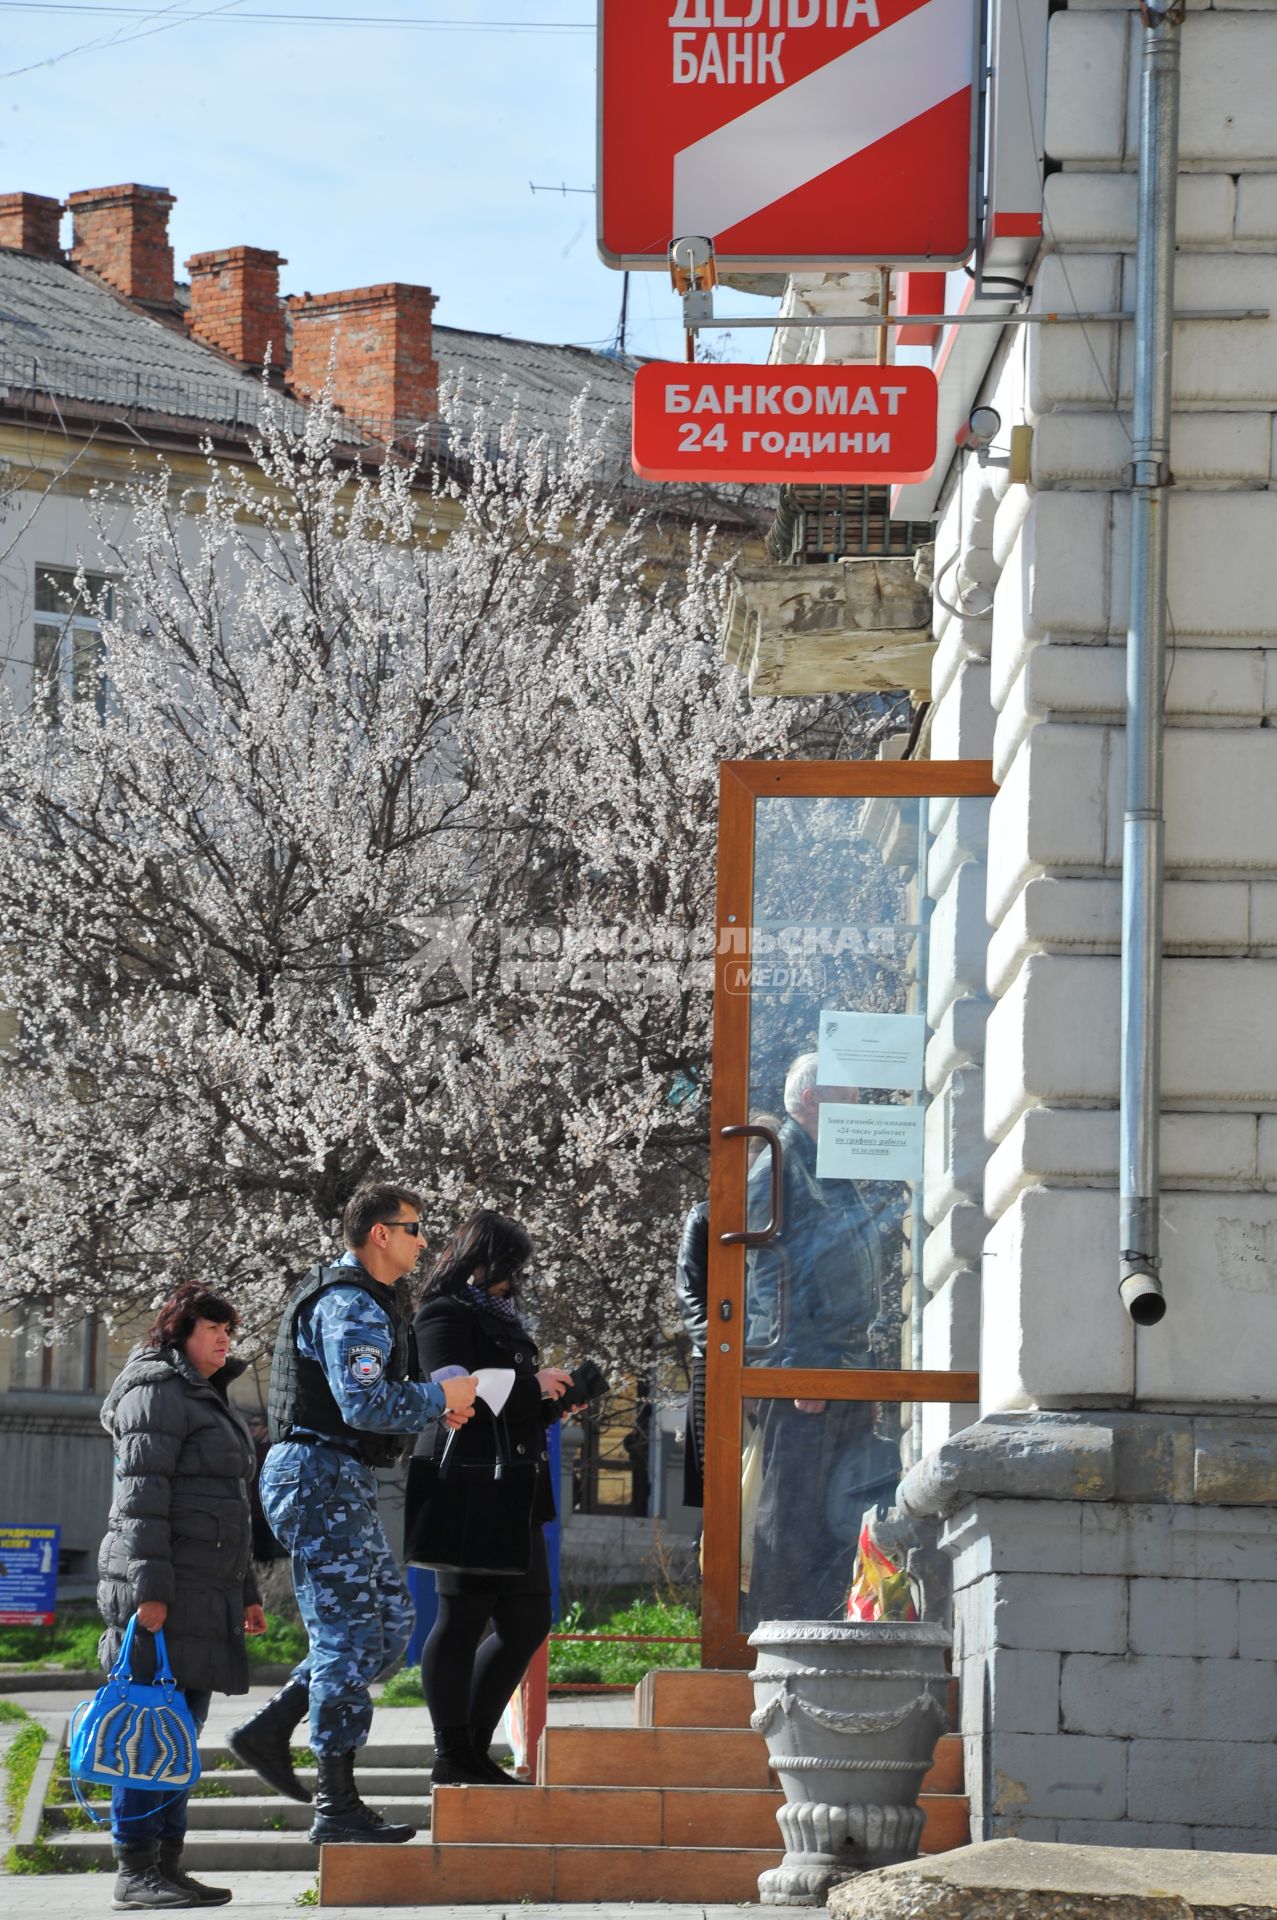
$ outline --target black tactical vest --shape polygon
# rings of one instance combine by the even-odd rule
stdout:
[[[273,1354],[268,1399],[269,1432],[273,1444],[288,1439],[294,1427],[329,1435],[356,1451],[365,1464],[376,1467],[397,1465],[415,1438],[415,1431],[403,1435],[363,1432],[346,1423],[321,1365],[299,1354],[296,1337],[297,1320],[301,1309],[325,1289],[337,1285],[355,1287],[367,1293],[387,1315],[393,1331],[394,1348],[385,1368],[385,1377],[393,1382],[420,1379],[415,1343],[409,1321],[401,1314],[392,1289],[373,1280],[362,1267],[337,1264],[313,1268],[288,1298]]]

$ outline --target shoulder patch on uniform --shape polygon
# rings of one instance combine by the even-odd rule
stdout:
[[[385,1356],[375,1345],[361,1344],[350,1348],[347,1358],[348,1368],[354,1380],[361,1385],[372,1385],[382,1377],[385,1365]]]

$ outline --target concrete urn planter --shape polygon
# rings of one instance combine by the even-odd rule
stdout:
[[[949,1678],[945,1662],[950,1633],[938,1624],[895,1622],[763,1621],[748,1641],[756,1649],[754,1730],[763,1733],[786,1799],[777,1816],[787,1850],[782,1865],[759,1876],[763,1904],[820,1906],[832,1883],[850,1874],[915,1858],[925,1817],[916,1802],[938,1740],[948,1726],[944,1703]]]

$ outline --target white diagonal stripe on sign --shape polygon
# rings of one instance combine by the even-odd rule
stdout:
[[[926,4],[674,155],[673,235],[718,235],[915,119],[973,82],[973,25],[971,0],[928,0]]]

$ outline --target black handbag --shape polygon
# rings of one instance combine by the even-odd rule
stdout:
[[[532,1514],[539,1462],[512,1458],[504,1420],[488,1411],[494,1427],[495,1459],[481,1462],[467,1461],[457,1452],[458,1429],[452,1429],[438,1458],[414,1457],[410,1464],[406,1494],[406,1559],[408,1564],[438,1571],[510,1576],[527,1572],[532,1550]]]

